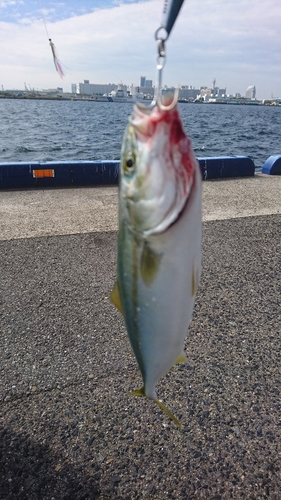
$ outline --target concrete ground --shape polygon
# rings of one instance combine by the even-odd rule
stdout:
[[[45,236],[49,236],[92,232],[116,231],[118,226],[117,215],[118,201],[117,197],[118,187],[83,188],[0,191],[0,240]],[[281,214],[281,177],[256,174],[254,177],[223,180],[211,180],[203,182],[203,221],[218,220],[241,217],[276,214]]]
[[[204,499],[208,500],[249,499],[280,499],[281,483],[281,379],[280,360],[281,178],[259,174],[252,178],[203,182],[203,273],[185,346],[188,364],[175,366],[158,385],[158,394],[184,425],[179,431],[154,403],[140,398],[128,398],[125,394],[141,385],[140,375],[128,341],[122,317],[113,307],[108,298],[116,276],[117,188],[60,189],[0,192],[1,333],[0,340],[0,499],[158,499]]]

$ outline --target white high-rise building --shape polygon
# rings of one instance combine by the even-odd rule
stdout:
[[[118,89],[119,87],[125,90],[126,90],[126,86],[121,84],[120,85],[108,83],[110,84],[91,84],[88,80],[84,80],[84,83],[73,84],[71,85],[72,93],[84,95],[100,95],[107,94],[112,91]]]
[[[252,85],[247,88],[245,97],[251,99],[255,99],[256,97],[256,87],[253,85]]]

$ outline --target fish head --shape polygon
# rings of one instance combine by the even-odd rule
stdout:
[[[190,139],[186,135],[176,106],[171,109],[164,109],[156,105],[152,110],[135,104],[133,112],[131,116],[124,136],[121,153],[121,160],[119,190],[119,204],[121,217],[126,221],[133,231],[147,234],[151,234],[163,232],[177,219],[187,200],[193,185],[195,169],[199,167],[193,152]]]

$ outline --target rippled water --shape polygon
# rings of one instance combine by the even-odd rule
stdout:
[[[123,134],[133,106],[129,103],[107,103],[68,101],[5,100],[0,99],[0,162],[72,160],[115,160],[120,158],[120,151]],[[273,154],[281,154],[280,134],[281,128],[281,107],[216,105],[180,104],[181,115],[186,130],[192,141],[196,156],[219,156],[242,155],[250,156],[254,160],[256,168],[260,168],[268,157]]]

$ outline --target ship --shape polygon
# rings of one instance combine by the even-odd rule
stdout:
[[[119,88],[119,89],[111,91],[107,96],[107,100],[110,102],[118,102],[122,103],[127,102],[132,102],[132,96],[127,94],[128,93],[123,91],[125,90]]]

